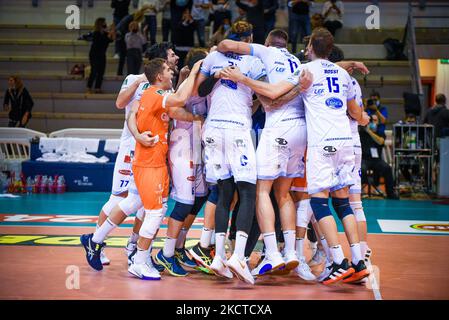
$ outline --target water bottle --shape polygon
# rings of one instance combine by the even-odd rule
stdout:
[[[50,176],[47,181],[47,192],[50,193],[54,193],[55,191],[53,178]]]
[[[34,179],[34,184],[33,193],[39,193],[39,190],[41,182],[41,175],[36,175]]]
[[[416,149],[416,132],[412,132],[411,134],[410,141],[410,149],[414,149],[412,150]]]
[[[8,182],[8,178],[7,177],[4,173],[0,172],[0,188],[1,186],[0,192],[3,193],[7,193],[9,184]]]
[[[26,187],[27,195],[31,195],[33,193],[34,187],[34,181],[32,177],[31,176],[27,178],[26,183]]]
[[[45,175],[43,176],[42,176],[39,187],[39,193],[46,193],[47,191],[47,184],[48,179],[46,175]]]
[[[64,176],[58,176],[56,184],[56,193],[64,193],[66,188],[66,186]]]

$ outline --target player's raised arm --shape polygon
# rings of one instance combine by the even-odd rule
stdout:
[[[127,81],[129,81],[129,77],[126,78],[123,85],[121,90],[118,95],[116,101],[116,106],[118,109],[122,109],[126,107],[132,98],[140,83],[145,82],[147,81],[146,77],[144,74],[140,75],[139,75],[136,81],[129,85],[128,86]]]
[[[184,106],[187,100],[192,94],[194,88],[195,82],[196,77],[199,71],[200,66],[203,60],[198,60],[200,61],[196,62],[187,78],[180,87],[174,94],[170,94],[167,98],[165,104],[168,107],[180,107]]]
[[[369,74],[369,70],[363,62],[355,61],[340,61],[335,63],[337,64],[337,65],[344,69],[349,73],[351,74],[354,70],[359,70],[362,74],[366,75]]]
[[[251,45],[248,43],[240,41],[236,41],[227,39],[225,39],[218,44],[217,50],[220,52],[224,53],[228,52],[232,52],[243,55],[248,55],[252,54],[252,52]]]
[[[140,102],[136,100],[133,103],[127,119],[127,124],[128,128],[138,142],[145,146],[149,147],[153,146],[157,142],[158,136],[152,137],[152,133],[150,131],[146,131],[141,133],[139,131],[138,132],[136,115],[139,107]]]

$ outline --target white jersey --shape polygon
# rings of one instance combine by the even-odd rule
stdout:
[[[185,107],[185,109],[195,115],[201,115],[204,117],[206,116],[208,109],[208,98],[206,97],[192,96],[187,101]],[[180,128],[184,129],[189,130],[192,128],[193,124],[192,122],[174,120],[174,124],[173,129],[177,129]]]
[[[283,81],[289,82],[296,86],[299,82],[299,78],[301,70],[301,64],[298,58],[288,52],[288,50],[284,48],[268,47],[258,44],[251,44],[251,55],[260,58],[265,66],[269,83],[274,84]],[[301,96],[296,97],[296,98],[273,110],[266,109],[266,118],[265,127],[295,126],[299,124],[300,118],[304,118],[305,114],[304,108]]]
[[[128,104],[125,108],[125,120],[121,138],[122,141],[127,140],[131,138],[134,138],[132,134],[129,130],[126,120],[131,109],[132,105],[132,103],[136,100],[140,100],[142,93],[148,86],[148,82],[142,82],[136,90],[133,96],[130,100]],[[138,79],[140,75],[136,75],[130,74],[125,79],[122,85],[120,92],[127,89]]]
[[[352,137],[351,130],[347,113],[347,101],[351,100],[355,98],[355,94],[351,78],[345,70],[337,65],[326,60],[318,59],[304,65],[313,75],[313,83],[306,92],[303,93],[303,97],[306,113],[308,144],[309,147],[333,146],[335,147],[352,146]]]
[[[211,93],[211,104],[206,122],[207,125],[219,128],[234,128],[251,129],[252,123],[252,99],[253,91],[245,85],[228,80],[221,79],[215,85]],[[208,55],[203,62],[201,67],[200,72],[208,76],[226,67],[233,66],[237,66],[244,75],[256,80],[266,75],[265,69],[262,62],[258,58],[247,55],[238,55],[230,53],[224,54],[215,51]]]
[[[355,99],[357,103],[362,109],[362,112],[364,107],[363,103],[362,92],[361,88],[359,84],[355,78],[351,77],[353,88],[354,86],[355,98]],[[354,137],[356,134],[357,136],[359,135],[358,130],[358,122],[355,120],[351,118],[350,119],[351,131]]]

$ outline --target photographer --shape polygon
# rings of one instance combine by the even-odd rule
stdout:
[[[378,132],[382,134],[383,136],[385,133],[386,124],[388,117],[388,112],[387,107],[381,104],[380,101],[380,95],[377,91],[373,91],[370,96],[370,99],[367,100],[367,105],[365,109],[365,110],[369,116],[376,115],[379,121],[378,130]]]
[[[380,177],[384,177],[385,183],[385,187],[388,199],[398,200],[399,198],[395,193],[393,187],[394,185],[392,169],[381,157],[383,148],[385,143],[385,136],[384,132],[380,132],[379,119],[377,115],[373,114],[370,118],[370,122],[368,126],[364,127],[359,127],[359,130],[362,148],[362,180],[366,182],[366,174],[367,170],[372,170],[374,174],[375,186],[379,185],[379,181]]]

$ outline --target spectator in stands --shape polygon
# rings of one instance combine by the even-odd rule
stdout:
[[[274,29],[276,22],[276,12],[279,7],[279,5],[278,0],[263,0],[264,13],[265,29],[265,37],[267,36],[270,31]]]
[[[205,47],[205,28],[208,17],[208,13],[211,6],[209,0],[193,0],[192,12],[191,12],[194,23],[195,29],[200,47]]]
[[[434,125],[434,135],[436,139],[437,139],[443,136],[443,129],[449,130],[449,110],[446,105],[446,99],[445,95],[440,93],[436,95],[436,105],[429,110],[427,112],[424,119],[424,123]]]
[[[113,21],[115,26],[117,26],[122,19],[129,14],[129,10],[130,0],[112,0],[111,3],[111,8],[113,8],[114,9],[113,14]]]
[[[388,110],[386,106],[385,106],[380,103],[380,96],[379,92],[373,91],[370,96],[370,99],[367,100],[367,105],[365,110],[368,114],[370,116],[376,114],[379,120],[378,131],[382,134],[386,133],[385,132],[386,124],[388,117]]]
[[[123,75],[123,70],[125,63],[127,50],[126,46],[125,37],[126,33],[128,33],[130,23],[134,21],[138,23],[142,22],[144,18],[145,11],[149,9],[147,6],[145,6],[138,10],[134,13],[129,15],[122,19],[116,27],[117,36],[116,37],[116,45],[119,50],[118,55],[119,53],[119,61],[118,66],[117,75]]]
[[[265,42],[265,32],[264,11],[263,0],[247,0],[244,2],[241,0],[236,0],[236,5],[245,11],[247,20],[253,27],[253,43],[264,44]]]
[[[297,48],[298,36],[299,34],[299,42],[303,42],[304,37],[311,35],[310,9],[313,4],[313,1],[305,0],[294,0],[288,2],[288,7],[289,19],[288,23],[289,31],[289,36],[292,46],[292,53],[295,54],[297,53]]]
[[[215,34],[218,30],[224,23],[225,18],[226,19],[232,22],[232,14],[230,10],[230,5],[228,1],[226,0],[213,0],[212,11],[211,20],[213,20],[213,34]]]
[[[125,40],[127,48],[127,74],[140,74],[140,70],[142,62],[142,52],[144,45],[146,45],[147,41],[145,37],[139,30],[139,24],[134,21],[130,23],[129,30],[125,37]],[[149,28],[146,25],[145,28]]]
[[[170,4],[170,0],[158,0],[158,12],[162,12],[162,20],[161,24],[162,28],[162,32],[163,42],[168,42],[169,40],[169,36],[171,29],[171,19]],[[172,38],[171,41],[173,41]]]
[[[394,191],[394,185],[393,174],[391,166],[382,159],[382,150],[384,146],[386,137],[384,132],[379,132],[379,117],[374,113],[371,117],[369,125],[365,127],[359,127],[359,130],[362,148],[362,180],[367,182],[366,174],[369,169],[373,171],[375,185],[378,186],[380,177],[383,177],[385,182],[385,187],[388,199],[398,199],[398,197]]]
[[[113,27],[109,30],[107,26],[105,18],[97,18],[95,22],[92,42],[89,54],[89,59],[91,68],[91,72],[88,79],[87,86],[87,92],[92,94],[92,87],[95,80],[95,93],[101,93],[101,87],[106,67],[106,52],[109,45],[115,38],[115,30]]]
[[[142,25],[142,29],[144,32],[145,38],[148,39],[148,30],[150,34],[150,41],[151,45],[155,44],[156,42],[157,26],[157,22],[156,15],[158,11],[158,0],[139,0],[139,9],[146,8],[145,13],[145,19]],[[146,50],[146,46],[144,49]],[[144,27],[147,26],[147,28]]]
[[[24,86],[22,81],[19,77],[15,76],[10,76],[8,82],[8,88],[4,96],[4,101],[3,106],[5,111],[9,113],[9,120],[8,127],[26,127],[28,122],[31,117],[31,111],[34,105],[33,99],[32,98],[28,91]]]
[[[210,39],[209,44],[210,47],[217,46],[220,42],[226,38],[228,33],[231,27],[231,23],[229,18],[224,18],[223,23],[213,35]]]
[[[324,3],[323,7],[322,14],[324,18],[324,25],[330,32],[334,37],[337,30],[343,27],[343,21],[344,7],[342,1],[333,0],[329,0]]]
[[[182,18],[174,34],[174,43],[176,47],[176,52],[179,57],[179,61],[178,66],[184,66],[184,60],[187,54],[194,46],[194,38],[195,24],[193,19],[188,8],[187,7],[184,11]]]
[[[171,27],[172,37],[174,41],[172,42],[175,42],[175,38],[176,34],[175,33],[182,22],[185,9],[189,9],[190,13],[192,8],[193,2],[193,0],[171,0],[170,4],[171,16]]]
[[[246,12],[240,8],[237,8],[238,16],[235,20],[234,23],[240,21],[247,21],[246,14]]]

